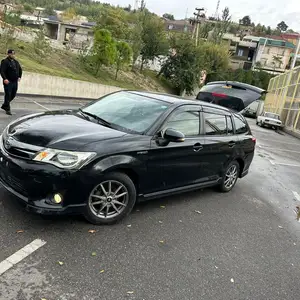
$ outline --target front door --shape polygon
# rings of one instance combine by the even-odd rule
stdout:
[[[165,190],[200,183],[207,180],[203,171],[204,170],[205,158],[203,155],[204,135],[200,135],[200,114],[201,106],[195,105],[184,105],[177,109],[169,116],[159,132],[166,130],[168,127],[182,132],[185,136],[185,141],[180,143],[162,143],[163,139],[161,139],[154,137],[151,142],[151,149],[149,154],[148,167],[148,171],[153,174],[155,174],[154,181],[156,182],[157,190]]]

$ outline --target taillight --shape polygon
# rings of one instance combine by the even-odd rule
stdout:
[[[226,94],[218,93],[212,93],[212,96],[220,98],[225,98],[228,96]]]
[[[256,143],[256,138],[254,137],[252,137],[252,142],[255,143]]]

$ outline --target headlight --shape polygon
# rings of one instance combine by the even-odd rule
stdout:
[[[36,154],[36,156],[32,159],[35,161],[43,162],[47,163],[52,164],[60,168],[73,169],[78,169],[80,168],[89,161],[96,155],[96,153],[86,152],[76,152],[68,151],[53,149],[44,149],[44,150]]]

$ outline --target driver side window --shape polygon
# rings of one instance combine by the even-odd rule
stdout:
[[[192,111],[194,110],[188,111],[179,110],[177,111],[176,111],[171,115],[167,121],[164,126],[164,130],[168,128],[174,129],[181,132],[186,136],[196,136],[200,134],[200,115],[199,111]]]

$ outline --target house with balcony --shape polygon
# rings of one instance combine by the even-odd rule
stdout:
[[[248,37],[250,38],[246,39],[240,40],[240,37],[238,37],[232,34],[226,33],[223,38],[223,40],[227,42],[229,47],[229,50],[232,56],[231,55],[230,64],[231,68],[235,70],[238,69],[250,70],[252,68],[254,60],[256,56],[256,53],[258,44],[258,40],[249,36]]]
[[[279,74],[284,73],[289,66],[291,55],[295,50],[296,46],[293,43],[283,39],[265,37],[267,38],[260,38],[258,45],[257,53],[254,64],[255,68],[259,67],[261,69],[270,73],[275,74]]]

